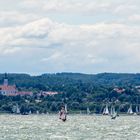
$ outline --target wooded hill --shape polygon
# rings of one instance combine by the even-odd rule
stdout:
[[[12,106],[18,103],[20,107],[26,110],[32,110],[32,112],[39,110],[40,112],[53,111],[58,111],[62,104],[67,103],[70,110],[74,111],[85,110],[88,106],[93,112],[100,113],[107,102],[111,106],[113,103],[119,111],[123,112],[127,110],[130,104],[133,104],[133,109],[138,104],[140,104],[140,91],[135,87],[140,85],[140,74],[110,73],[92,74],[70,73],[57,73],[55,74],[43,74],[39,76],[31,76],[27,74],[8,74],[9,84],[15,84],[19,90],[25,90],[34,92],[34,96],[30,97],[7,97],[0,95],[0,111],[5,111],[12,112]],[[55,91],[63,93],[58,95],[44,97],[44,96],[37,97],[37,94],[41,91]],[[116,92],[113,88],[125,89],[125,91],[121,93]],[[4,74],[0,74],[0,84],[4,84],[3,83]],[[37,99],[41,100],[40,104],[35,102],[36,98]],[[28,99],[28,104],[27,102]]]

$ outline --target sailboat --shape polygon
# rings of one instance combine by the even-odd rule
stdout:
[[[136,108],[136,115],[140,115],[140,106],[137,105]]]
[[[112,116],[114,112],[113,113],[114,109],[112,105],[111,108],[110,115]]]
[[[61,119],[64,123],[67,119],[67,113],[68,113],[67,109],[67,105],[65,103],[65,106],[61,108],[60,112],[59,113],[59,119]]]
[[[14,107],[13,105],[12,112],[15,114],[20,114],[20,110],[18,105],[17,103]]]
[[[87,107],[87,114],[90,114],[91,113],[89,109],[89,107]]]
[[[108,106],[107,104],[103,111],[103,115],[109,115],[109,111]]]
[[[36,114],[39,114],[39,111],[37,109]]]
[[[29,112],[29,115],[33,114],[32,113],[31,109]]]
[[[16,114],[20,114],[20,110],[18,104],[16,106]]]
[[[132,106],[131,104],[128,110],[127,114],[132,115],[133,113]]]
[[[111,119],[115,119],[117,116],[117,112],[116,114],[115,107],[113,105],[111,108],[111,113],[110,113],[111,115]]]
[[[68,113],[67,108],[67,104],[65,104],[65,111],[67,115]]]
[[[138,113],[139,112],[138,107],[137,105],[136,107],[136,113]]]

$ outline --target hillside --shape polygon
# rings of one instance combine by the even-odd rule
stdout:
[[[80,110],[84,110],[88,107],[94,112],[100,113],[107,102],[110,106],[114,104],[118,110],[122,112],[127,110],[130,104],[133,104],[133,107],[135,110],[136,104],[140,104],[140,93],[136,86],[140,85],[140,74],[128,74],[106,73],[96,74],[92,75],[92,74],[68,73],[57,73],[55,74],[43,74],[39,76],[31,76],[27,74],[8,74],[9,84],[16,84],[17,88],[21,90],[33,91],[34,96],[30,97],[7,97],[0,94],[0,111],[6,111],[11,112],[13,106],[18,103],[20,107],[32,110],[33,113],[36,110],[40,110],[40,112],[51,111],[57,111],[63,103],[67,103],[70,110],[76,111]],[[56,91],[62,93],[64,93],[52,96],[38,96],[39,91]],[[3,82],[4,74],[0,74],[0,84],[4,83]],[[41,100],[41,103],[36,103],[36,99]],[[27,101],[25,101],[28,100],[28,104]]]

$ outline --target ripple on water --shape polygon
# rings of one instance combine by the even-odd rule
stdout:
[[[69,115],[68,117],[68,121],[64,122],[61,122],[61,120],[59,120],[57,115],[31,115],[27,116],[15,115],[0,115],[0,140],[60,140],[113,140],[140,140],[140,116],[121,116],[114,120],[113,120],[108,116],[77,115]]]

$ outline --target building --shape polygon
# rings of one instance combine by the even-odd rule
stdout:
[[[17,96],[18,95],[23,96],[27,95],[31,96],[34,94],[31,92],[25,91],[21,91],[19,92],[15,85],[9,85],[8,82],[8,78],[6,73],[5,75],[3,85],[0,85],[0,94],[8,96]]]
[[[46,96],[48,95],[52,96],[50,95],[56,95],[61,93],[49,91],[44,91],[43,90],[42,95]]]
[[[118,93],[122,93],[126,90],[123,88],[114,88],[113,90],[117,92]]]
[[[52,96],[60,94],[63,94],[63,92],[50,91],[40,91],[40,94],[39,92],[37,96],[39,97],[42,96]]]
[[[8,85],[8,81],[7,74],[5,74],[5,76],[4,80],[3,85],[0,85],[0,93],[4,95],[12,94],[16,94],[18,92],[15,85]]]
[[[24,96],[27,95],[32,96],[33,94],[33,92],[27,91],[19,91],[21,92],[17,92],[16,95]]]

